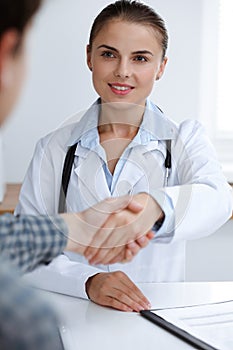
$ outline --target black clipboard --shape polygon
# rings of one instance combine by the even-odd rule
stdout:
[[[160,327],[172,334],[191,345],[195,348],[201,350],[220,350],[210,345],[199,339],[187,332],[171,323],[167,321],[163,318],[157,315],[149,310],[143,310],[139,312],[141,315],[155,324]]]

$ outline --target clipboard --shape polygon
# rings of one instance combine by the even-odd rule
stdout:
[[[170,333],[191,345],[195,348],[201,350],[220,350],[208,344],[200,339],[197,338],[184,330],[169,322],[163,318],[157,315],[149,310],[143,310],[139,312],[142,316]]]

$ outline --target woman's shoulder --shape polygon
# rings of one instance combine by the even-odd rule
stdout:
[[[73,123],[63,126],[60,127],[54,130],[43,137],[37,142],[37,146],[39,146],[43,148],[47,147],[51,147],[51,146],[56,144],[57,145],[64,146],[68,143],[70,139],[74,129],[77,127],[78,123]]]
[[[61,125],[57,128],[40,139],[37,144],[44,148],[49,146],[56,145],[61,147],[66,148],[77,142],[80,137],[86,132],[86,130],[91,128],[96,127],[97,123],[98,115],[97,111],[95,107],[97,103],[94,103],[90,108],[84,111],[79,112],[75,114],[68,119]]]
[[[194,119],[184,119],[183,121],[179,122],[176,121],[169,116],[163,111],[155,104],[153,102],[149,101],[148,105],[150,109],[154,112],[152,125],[154,130],[160,128],[156,131],[157,135],[159,132],[163,137],[160,139],[166,139],[166,137],[174,140],[177,145],[179,140],[184,144],[189,144],[198,140],[198,139],[207,142],[208,138],[206,129],[198,120]]]
[[[202,125],[200,121],[193,119],[186,119],[178,124],[178,126],[179,134],[182,135],[186,136],[186,138],[187,138],[203,134],[207,134],[206,131],[205,127]]]

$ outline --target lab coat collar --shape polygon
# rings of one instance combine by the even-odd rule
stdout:
[[[143,119],[141,126],[142,131],[145,131],[145,135],[150,135],[150,140],[158,140],[156,141],[165,140],[170,140],[175,139],[176,129],[176,125],[164,115],[162,111],[152,102],[148,99],[147,98],[146,105],[146,106]]]
[[[146,106],[141,127],[141,140],[142,144],[146,144],[150,141],[154,140],[155,141],[173,139],[175,139],[176,129],[177,129],[175,123],[168,119],[158,107],[153,103],[149,100],[146,101]],[[77,124],[72,133],[70,138],[67,143],[67,146],[70,146],[76,143],[82,138],[85,145],[85,138],[82,137],[87,133],[87,142],[90,146],[90,139],[92,132],[90,133],[91,130],[96,130],[98,124],[98,120],[100,108],[100,98],[92,104],[92,105],[85,113],[82,118]],[[93,142],[96,143],[97,139],[93,137]]]
[[[89,132],[91,136],[90,130],[91,131],[97,129],[98,123],[98,119],[100,107],[97,99],[91,106],[84,114],[81,119],[76,125],[73,130],[67,144],[68,147],[71,146],[79,141],[85,134]]]

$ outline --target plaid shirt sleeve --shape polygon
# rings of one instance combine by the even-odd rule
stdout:
[[[42,216],[20,216],[16,217],[10,214],[7,214],[0,216],[0,256],[4,255],[9,260],[23,272],[29,271],[36,267],[40,263],[46,263],[52,260],[52,259],[63,251],[67,243],[68,229],[63,219],[57,216],[56,217]]]
[[[58,321],[55,315],[48,305],[37,295],[38,292],[24,285],[22,281],[18,277],[17,273],[6,262],[2,257],[0,260],[0,342],[0,350],[42,350],[60,350],[64,349],[58,328]]]

